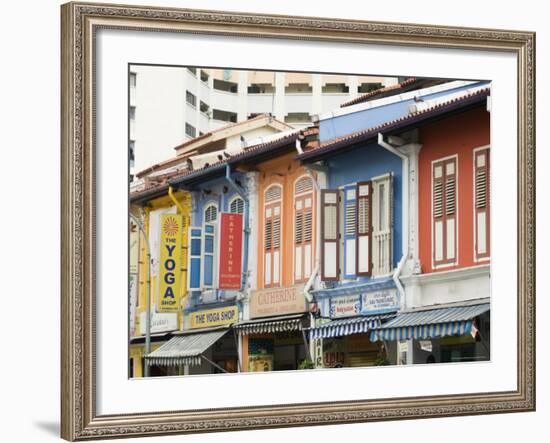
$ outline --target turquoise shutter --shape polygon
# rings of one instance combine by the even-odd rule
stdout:
[[[214,287],[215,269],[215,257],[216,225],[212,223],[205,223],[203,234],[203,253],[202,257],[203,263],[203,288],[210,288]]]
[[[189,247],[188,270],[188,290],[201,290],[201,265],[202,243],[202,228],[198,227],[189,227],[189,239],[190,243]]]

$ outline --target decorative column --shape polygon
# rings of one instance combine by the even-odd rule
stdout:
[[[250,295],[251,291],[257,288],[257,247],[259,239],[258,234],[259,230],[258,221],[258,194],[259,172],[247,172],[244,177],[245,191],[247,195],[249,204],[248,216],[249,220],[248,247],[248,259],[247,282],[247,286],[244,290],[242,302],[242,311],[244,320],[249,319],[249,309]]]
[[[421,264],[419,258],[419,242],[418,235],[419,231],[418,210],[419,201],[418,196],[418,156],[422,145],[418,143],[410,143],[399,147],[399,151],[408,156],[409,160],[409,181],[408,186],[409,190],[408,195],[408,220],[406,220],[408,232],[408,240],[407,247],[408,253],[405,265],[401,275],[402,280],[406,280],[409,276],[421,273]],[[405,284],[405,299],[401,301],[401,309],[406,309],[418,305],[421,297],[420,288],[418,285],[410,284]]]

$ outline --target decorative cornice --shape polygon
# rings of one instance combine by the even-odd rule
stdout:
[[[415,274],[408,276],[401,277],[402,282],[406,285],[421,285],[443,283],[447,283],[457,281],[463,281],[469,279],[484,277],[490,278],[490,264],[482,265],[472,267],[455,269],[446,271],[435,272],[423,274]]]

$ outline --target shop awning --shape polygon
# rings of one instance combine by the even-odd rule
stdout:
[[[350,335],[360,333],[365,333],[380,326],[382,321],[391,318],[395,317],[395,314],[385,314],[381,315],[377,315],[349,318],[338,320],[333,320],[327,323],[309,329],[309,335],[310,339],[330,338]]]
[[[218,340],[228,332],[229,328],[222,328],[224,329],[212,330],[205,332],[189,333],[185,335],[178,335],[173,337],[167,342],[145,357],[150,365],[168,366],[181,365],[188,365],[192,366],[200,365],[202,360],[201,355]]]
[[[254,320],[245,321],[233,324],[233,328],[241,335],[257,334],[301,330],[303,329],[302,324],[304,318],[304,314],[299,314],[295,315],[291,315],[258,319]]]
[[[473,321],[474,318],[490,310],[490,303],[484,303],[467,306],[457,306],[441,308],[412,311],[400,313],[397,317],[383,325],[380,326],[371,332],[371,341],[383,340],[388,341],[415,339],[424,339],[451,336],[463,335],[471,332]]]

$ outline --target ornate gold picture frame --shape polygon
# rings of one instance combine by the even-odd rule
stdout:
[[[535,34],[531,32],[482,29],[300,17],[100,4],[74,2],[61,6],[62,38],[62,94],[61,261],[62,265],[61,344],[62,353],[61,376],[61,436],[69,441],[115,437],[190,433],[297,426],[528,411],[535,410]],[[96,32],[100,29],[136,31],[174,32],[242,37],[254,37],[339,43],[378,44],[450,49],[470,49],[513,53],[517,58],[518,98],[517,193],[518,197],[517,268],[517,389],[512,391],[450,395],[226,408],[111,415],[98,415],[96,411],[96,250],[101,247],[96,238],[95,94],[96,82],[95,62]]]

